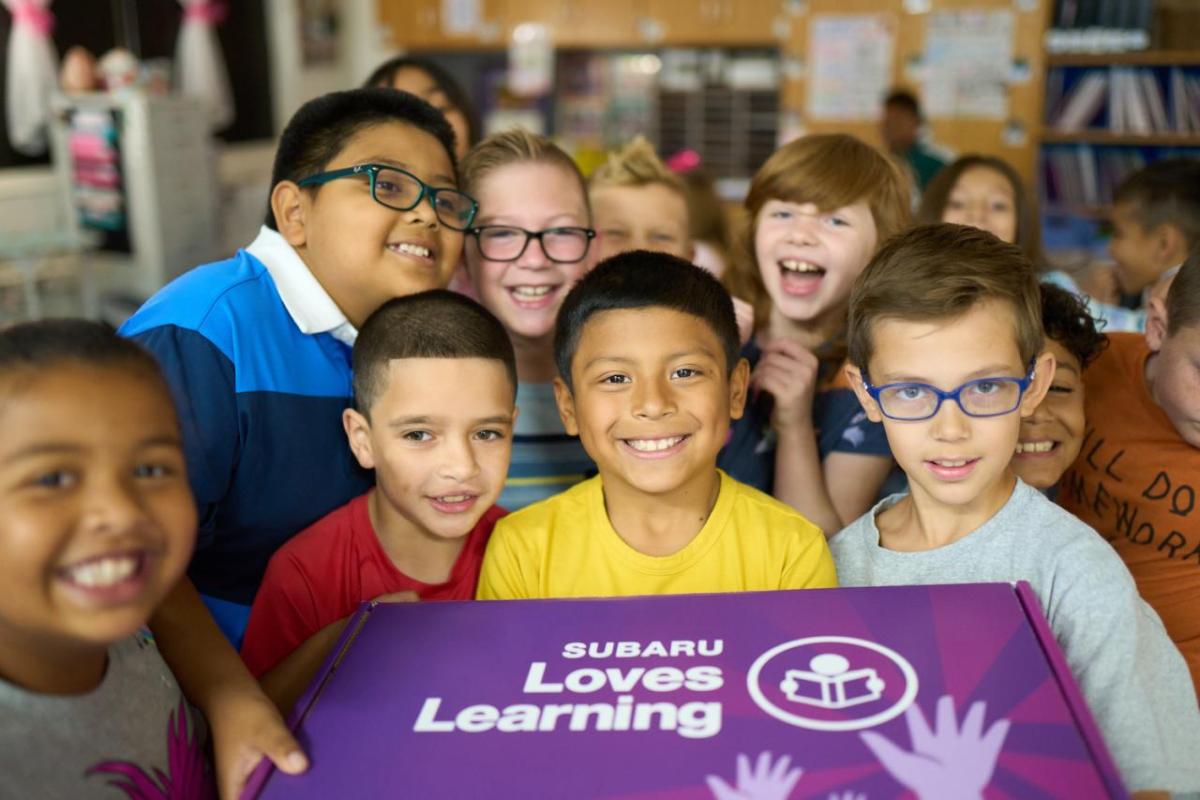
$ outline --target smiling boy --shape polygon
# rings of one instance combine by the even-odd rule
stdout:
[[[1200,716],[1183,659],[1168,638],[1159,618],[1141,598],[1127,569],[1096,532],[1015,477],[1010,466],[1023,421],[1041,401],[1053,379],[1054,357],[1044,351],[1038,286],[1032,265],[1019,249],[977,229],[949,224],[918,227],[887,242],[864,272],[850,296],[848,375],[867,414],[884,426],[893,455],[909,479],[910,493],[886,498],[830,541],[840,580],[846,586],[1029,581],[1129,788],[1136,790],[1196,791],[1200,786],[1194,743],[1200,742]]]
[[[741,415],[745,402],[749,366],[738,357],[738,334],[731,298],[715,278],[697,267],[667,254],[636,251],[612,257],[583,278],[566,298],[558,318],[554,345],[560,377],[555,381],[556,398],[566,431],[578,436],[600,474],[559,495],[516,512],[499,522],[485,557],[478,596],[482,599],[608,596],[830,587],[837,581],[822,532],[791,508],[719,472],[715,463],[732,419]]]

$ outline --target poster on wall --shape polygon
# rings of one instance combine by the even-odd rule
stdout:
[[[876,120],[880,114],[882,101],[892,82],[893,53],[895,44],[894,17],[884,14],[855,14],[851,15],[817,15],[811,19],[809,33],[809,78],[807,92],[807,112],[809,118],[823,120]]]
[[[934,13],[928,18],[923,63],[923,101],[927,115],[934,117],[950,117],[1001,120],[1008,118],[1008,85],[1013,75],[1013,45],[1014,15],[1010,9],[945,11]]]
[[[639,800],[781,800],[792,798],[1126,797],[1109,755],[1027,585],[987,584],[628,598],[376,605],[364,607],[350,623],[327,667],[293,713],[292,724],[312,759],[309,773],[294,777],[259,767],[246,797],[304,799],[333,797],[584,798]]]

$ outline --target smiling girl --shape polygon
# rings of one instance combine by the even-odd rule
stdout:
[[[867,420],[842,374],[847,304],[851,286],[882,242],[908,225],[909,184],[898,168],[880,153],[851,136],[836,134],[803,137],[775,151],[755,176],[744,204],[751,222],[727,281],[731,294],[751,300],[755,308],[755,337],[742,352],[754,369],[750,387],[758,393],[735,428],[718,464],[734,477],[772,494],[797,509],[831,535],[869,508],[893,466],[882,427]]]

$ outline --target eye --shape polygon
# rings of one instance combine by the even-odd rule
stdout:
[[[909,385],[898,387],[894,390],[895,396],[899,399],[906,401],[913,401],[922,399],[927,393],[925,388],[917,385]]]
[[[690,367],[682,367],[673,371],[671,374],[673,378],[685,379],[699,376],[703,373],[699,369]]]
[[[412,430],[402,433],[402,439],[412,442],[427,442],[433,440],[433,435],[428,430]]]
[[[1059,394],[1068,395],[1074,393],[1075,389],[1071,386],[1059,385],[1053,385],[1049,388],[1049,392]]]
[[[170,476],[175,472],[174,468],[167,464],[156,462],[139,463],[134,469],[134,475],[138,478],[156,479]]]
[[[1000,381],[983,380],[972,385],[971,390],[974,393],[980,395],[990,395],[995,394],[1001,391],[1003,385]]]
[[[789,219],[793,216],[792,212],[786,209],[775,209],[768,214],[770,218],[783,220],[784,219]]]
[[[486,429],[475,432],[475,438],[481,441],[497,441],[505,439],[505,434],[503,431],[494,429]]]
[[[600,384],[613,385],[623,385],[629,383],[630,379],[628,375],[618,373],[604,376],[600,380]]]
[[[621,229],[602,229],[602,234],[609,237],[618,238],[626,238],[628,235],[626,231]]]
[[[845,227],[850,225],[849,221],[843,217],[837,216],[832,216],[827,218],[826,223],[834,227]]]
[[[72,487],[78,483],[78,478],[76,474],[64,469],[48,471],[40,474],[35,477],[32,483],[39,488],[54,489],[64,489]]]

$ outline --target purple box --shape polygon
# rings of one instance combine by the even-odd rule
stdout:
[[[795,591],[609,599],[374,605],[361,608],[291,721],[313,764],[305,776],[293,777],[260,766],[244,796],[263,798],[598,798],[634,800],[775,800],[806,798],[1124,798],[1128,796],[1030,588],[1024,583]]]

